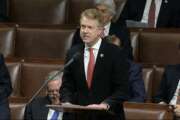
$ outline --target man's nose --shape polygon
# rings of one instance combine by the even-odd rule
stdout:
[[[84,33],[87,33],[88,32],[88,28],[86,26],[83,30]]]

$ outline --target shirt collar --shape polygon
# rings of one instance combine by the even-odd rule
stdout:
[[[110,28],[111,22],[109,22],[104,26],[105,30]]]
[[[91,48],[95,49],[93,50],[98,50],[100,47],[102,40],[100,37],[99,39]],[[85,50],[89,49],[89,48],[85,43]]]

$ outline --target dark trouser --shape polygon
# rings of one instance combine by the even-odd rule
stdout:
[[[10,111],[9,104],[8,100],[4,100],[0,102],[0,120],[10,120]]]

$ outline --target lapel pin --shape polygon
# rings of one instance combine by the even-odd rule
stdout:
[[[168,3],[168,0],[163,1],[166,3]]]
[[[100,56],[102,59],[104,56],[104,54],[101,53]]]

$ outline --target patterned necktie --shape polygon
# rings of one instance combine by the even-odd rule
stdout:
[[[151,5],[149,11],[148,19],[148,23],[149,27],[152,27],[153,28],[155,24],[155,11],[156,9],[155,0],[152,0]]]
[[[87,80],[88,88],[91,88],[91,86],[93,75],[94,68],[95,62],[95,60],[93,52],[93,48],[89,48],[89,60],[87,72]]]
[[[52,114],[51,120],[58,120],[59,112],[58,111],[54,111],[53,116]]]

